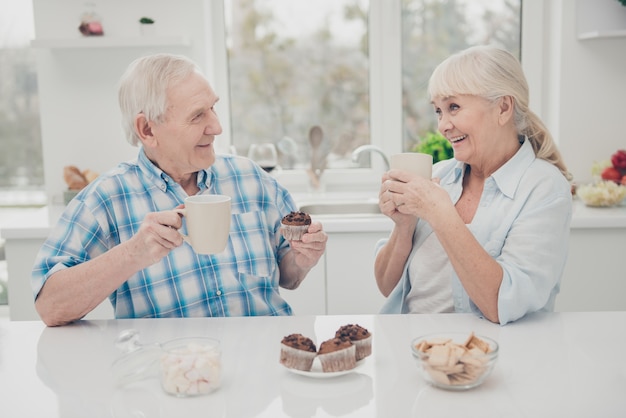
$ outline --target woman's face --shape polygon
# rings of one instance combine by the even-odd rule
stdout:
[[[499,135],[499,107],[483,98],[478,96],[468,95],[461,95],[448,97],[436,97],[432,102],[438,118],[438,129],[448,140],[453,147],[455,159],[478,166],[493,155],[494,149],[497,145],[496,141]]]

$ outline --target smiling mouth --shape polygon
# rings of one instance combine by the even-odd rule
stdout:
[[[461,142],[463,140],[468,136],[466,135],[462,135],[460,136],[449,138],[449,141],[454,144],[455,143]]]

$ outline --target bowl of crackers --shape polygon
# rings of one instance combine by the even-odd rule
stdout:
[[[481,385],[491,373],[497,360],[499,347],[497,342],[487,337],[477,335],[472,332],[468,333],[454,333],[450,332],[425,335],[412,340],[411,345],[412,354],[417,363],[421,375],[425,381],[433,386],[450,390],[466,390]]]

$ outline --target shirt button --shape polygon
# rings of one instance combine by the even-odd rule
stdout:
[[[222,293],[221,290],[217,290],[216,293],[216,295],[221,296]]]

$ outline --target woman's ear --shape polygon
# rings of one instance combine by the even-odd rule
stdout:
[[[502,125],[506,123],[513,118],[513,114],[515,102],[513,96],[502,96],[499,101],[499,119]]]
[[[153,135],[151,125],[143,113],[141,113],[135,116],[135,130],[141,141],[144,146],[149,146],[155,142],[155,138]]]

